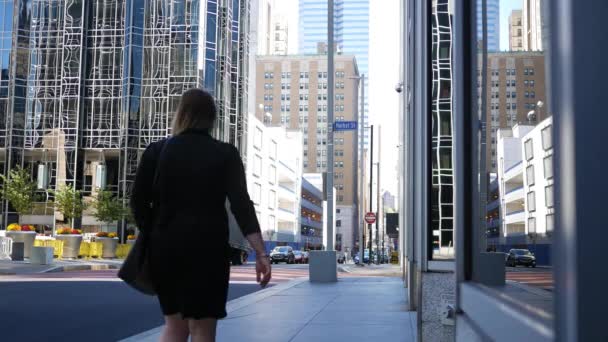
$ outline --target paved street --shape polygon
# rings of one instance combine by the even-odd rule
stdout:
[[[2,341],[67,341],[115,341],[157,327],[163,323],[155,298],[142,295],[127,286],[117,279],[115,269],[101,271],[81,271],[4,276],[0,276],[0,291],[3,295],[0,307],[0,315],[3,321]],[[259,290],[253,271],[253,265],[246,265],[232,268],[229,301]],[[307,265],[273,265],[273,281],[270,286],[309,274]],[[35,325],[37,329],[29,329]]]
[[[538,268],[512,267],[507,267],[506,279],[519,282],[527,285],[537,287],[549,291],[553,291],[554,286],[552,268],[536,267]]]

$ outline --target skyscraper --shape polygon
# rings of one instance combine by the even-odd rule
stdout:
[[[522,14],[522,10],[513,10],[509,18],[509,51],[523,51],[523,29]]]
[[[50,188],[70,183],[90,197],[96,190],[94,184],[107,184],[107,188],[124,197],[128,197],[137,166],[139,155],[148,144],[170,134],[172,116],[184,91],[196,87],[204,87],[217,98],[218,120],[214,135],[239,147],[244,146],[245,109],[247,98],[249,0],[118,0],[114,1],[44,0],[0,0],[0,26],[2,38],[0,96],[0,143],[3,172],[15,166],[24,166],[35,179],[46,171]],[[95,174],[95,165],[102,165],[104,172]],[[98,177],[104,177],[103,182],[95,182]]]
[[[488,51],[500,51],[500,0],[487,0],[487,39],[488,37],[487,47]],[[477,0],[477,30],[478,40],[483,40],[483,30],[484,28],[482,18],[482,0]]]
[[[525,51],[543,51],[543,20],[542,9],[544,5],[542,0],[523,0],[523,29],[524,33],[523,40],[523,46]]]
[[[369,0],[334,0],[334,16],[335,20],[334,33],[337,52],[355,55],[359,69],[360,74],[368,75],[369,45]],[[299,5],[300,26],[299,31],[299,51],[303,54],[316,54],[319,41],[327,44],[327,0],[300,0]],[[369,121],[368,108],[368,97],[365,93],[365,111],[359,119],[360,128],[367,126]],[[369,131],[361,128],[360,132],[363,136],[365,147],[369,140]],[[365,78],[366,87],[369,78]]]

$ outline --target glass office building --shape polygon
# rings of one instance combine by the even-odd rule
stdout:
[[[247,96],[249,9],[249,0],[0,0],[0,62],[2,70],[0,80],[0,157],[3,173],[15,166],[23,166],[30,171],[34,179],[49,179],[39,191],[49,204],[52,198],[45,189],[71,183],[89,196],[100,186],[113,191],[123,198],[128,197],[140,154],[148,144],[171,134],[171,120],[182,93],[190,88],[203,87],[212,92],[217,99],[219,113],[215,136],[243,148]],[[34,214],[49,214],[42,202],[42,211]]]
[[[500,51],[500,0],[486,0],[487,4],[487,35],[488,37],[487,50],[491,52]],[[482,20],[482,0],[477,0],[477,32],[478,40],[481,41],[483,36],[483,32],[484,28]]]
[[[334,0],[334,29],[335,43],[339,52],[356,56],[360,74],[366,74],[365,86],[368,86],[369,32],[369,0]],[[327,43],[327,0],[299,0],[299,49],[301,54],[318,54],[318,43]],[[363,117],[359,119],[361,128],[367,126],[369,121],[368,110],[368,97],[366,91],[365,98],[365,111]],[[369,131],[364,129],[364,142],[367,147],[369,139]]]

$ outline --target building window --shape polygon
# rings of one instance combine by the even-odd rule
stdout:
[[[553,176],[553,164],[552,155],[545,157],[543,161],[544,167],[544,174],[546,179],[551,179]]]
[[[270,154],[271,159],[276,160],[277,158],[277,143],[276,141],[272,141],[271,143],[271,147]]]
[[[524,144],[525,150],[525,156],[528,161],[532,159],[534,155],[533,154],[533,143],[532,139],[528,139]]]
[[[256,130],[254,134],[254,147],[259,150],[261,150],[262,146],[263,132],[259,127],[256,127]]]
[[[343,195],[339,195],[338,198],[338,202],[343,202],[344,200],[344,196]]]
[[[554,230],[554,214],[549,214],[547,215],[546,216],[546,230],[547,234],[551,234]]]
[[[253,174],[256,176],[261,177],[262,169],[262,159],[260,156],[256,155],[254,156],[253,165]]]
[[[531,165],[526,168],[526,177],[527,185],[529,186],[534,185],[535,181],[534,174],[534,167],[535,166]]]
[[[269,170],[269,181],[271,184],[275,184],[276,182],[276,168],[274,165],[270,165]]]
[[[535,206],[536,202],[535,193],[536,192],[532,191],[527,194],[527,202],[528,210],[529,212],[533,212],[536,210]]]
[[[554,206],[553,187],[553,185],[550,185],[545,187],[545,201],[546,207],[551,208]]]
[[[274,190],[270,190],[269,193],[269,201],[268,206],[270,209],[274,209],[275,208],[276,200],[276,193]]]
[[[255,183],[253,189],[253,197],[254,203],[259,205],[261,202],[261,186],[259,183]]]
[[[552,124],[541,130],[542,141],[542,145],[545,151],[552,148]]]
[[[336,227],[341,227],[341,220],[336,220]]]
[[[532,217],[530,218],[528,218],[528,233],[532,234],[536,233],[536,218]]]

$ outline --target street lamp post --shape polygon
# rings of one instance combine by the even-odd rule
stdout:
[[[363,230],[365,229],[363,217],[364,216],[363,195],[364,180],[362,176],[363,170],[363,160],[364,138],[364,132],[368,127],[363,126],[364,121],[365,101],[365,73],[358,77],[350,77],[348,78],[357,80],[361,88],[359,122],[361,123],[360,132],[357,136],[359,144],[359,149],[357,155],[359,162],[358,161],[360,175],[359,176],[359,187],[358,185],[359,198],[358,209],[360,214],[358,222],[359,229],[359,256],[360,264],[363,264],[364,251],[365,247]]]

